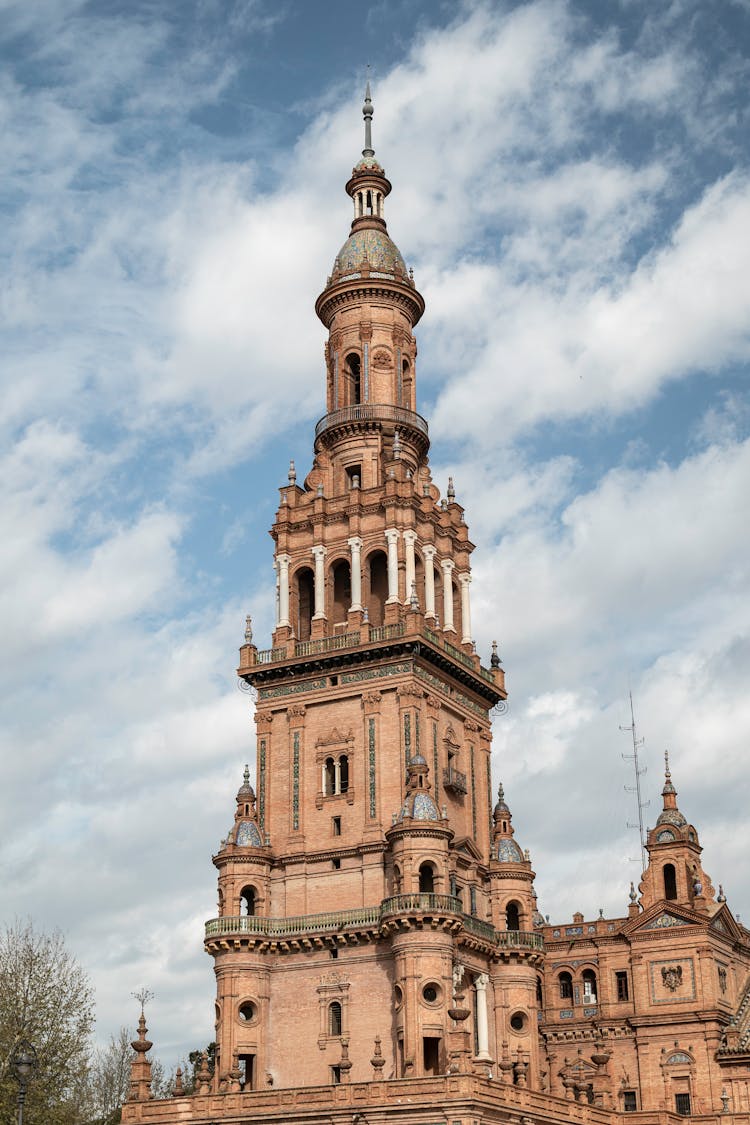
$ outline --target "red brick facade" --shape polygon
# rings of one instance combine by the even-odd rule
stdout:
[[[124,1122],[336,1121],[451,1121],[609,1121],[619,1111],[656,1122],[676,1113],[750,1120],[750,935],[734,919],[703,870],[697,833],[681,814],[668,772],[662,814],[648,841],[649,864],[625,917],[547,926],[536,910],[532,865],[517,843],[502,788],[495,804],[490,768],[491,712],[505,701],[504,673],[497,655],[483,668],[472,644],[469,593],[472,541],[451,487],[444,498],[430,477],[427,424],[415,411],[417,350],[413,330],[425,305],[387,232],[382,210],[391,187],[370,146],[346,186],[356,208],[352,229],[315,308],[330,333],[326,350],[327,412],[316,428],[314,463],[301,487],[292,466],[272,530],[277,574],[277,622],[270,650],[258,651],[250,635],[241,650],[239,674],[256,696],[256,782],[238,791],[234,826],[214,858],[219,880],[219,916],[207,923],[205,943],[216,972],[216,1071],[193,1096],[149,1101],[142,1054]]]

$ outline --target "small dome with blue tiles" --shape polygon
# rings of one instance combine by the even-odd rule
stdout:
[[[363,266],[368,267],[371,272],[380,273],[402,280],[408,280],[408,273],[402,256],[395,244],[384,230],[368,227],[356,231],[349,236],[336,257],[332,273],[333,278],[360,272]]]
[[[415,792],[408,795],[401,809],[397,819],[399,823],[406,818],[424,821],[440,821],[440,815],[437,807],[431,796],[424,792]]]
[[[495,857],[499,862],[508,863],[518,863],[523,862],[524,858],[521,850],[517,843],[511,838],[504,837],[498,840],[495,852]]]

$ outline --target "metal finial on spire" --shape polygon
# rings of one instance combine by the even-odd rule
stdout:
[[[665,777],[667,780],[671,780],[671,775],[669,765],[669,753],[667,749],[664,753],[665,765]]]
[[[372,146],[372,136],[371,129],[374,110],[371,98],[370,85],[368,76],[365,94],[364,104],[362,109],[365,125],[365,146],[361,153],[365,157],[370,157],[374,156],[374,150]]]
[[[244,768],[243,777],[243,781],[244,785],[249,785],[250,777],[249,766],[246,764]]]

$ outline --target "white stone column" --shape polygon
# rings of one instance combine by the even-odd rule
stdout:
[[[441,563],[443,578],[443,631],[455,631],[453,615],[453,605],[452,572],[454,568],[454,561],[449,559],[443,559]]]
[[[278,624],[281,628],[290,626],[289,615],[289,569],[290,557],[286,554],[281,554],[277,556],[279,584],[279,617]]]
[[[471,643],[472,639],[471,628],[471,621],[470,598],[469,588],[472,579],[470,573],[459,574],[459,581],[461,593],[462,631],[461,643]]]
[[[351,610],[358,611],[362,611],[362,584],[361,557],[362,539],[356,536],[348,539],[348,543],[351,553]]]
[[[436,618],[435,605],[434,562],[436,550],[433,545],[424,545],[422,549],[424,560],[424,588],[425,616],[432,619]]]
[[[341,792],[341,782],[340,763],[340,759],[336,758],[334,762],[334,794],[338,796]]]
[[[416,568],[415,545],[417,537],[417,533],[412,529],[408,529],[403,532],[405,547],[405,599],[404,604],[409,604],[412,594],[412,590],[415,582]]]
[[[384,532],[388,547],[387,559],[388,563],[387,569],[388,577],[388,592],[387,603],[398,602],[398,543],[399,531],[396,529],[389,529]]]
[[[488,975],[483,973],[474,978],[474,986],[476,993],[477,1044],[477,1057],[485,1059],[490,1059],[489,1046],[487,1002],[487,995],[486,991],[489,980]]]
[[[312,553],[314,557],[314,619],[320,619],[325,617],[325,585],[324,560],[326,553],[326,548],[320,544],[312,548]]]

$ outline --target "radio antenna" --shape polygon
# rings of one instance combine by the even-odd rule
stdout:
[[[631,726],[620,726],[619,730],[632,734],[633,754],[622,754],[623,760],[632,761],[635,775],[635,786],[624,786],[626,792],[636,795],[638,814],[638,824],[627,823],[627,828],[638,829],[641,854],[642,871],[646,870],[646,858],[643,810],[650,805],[650,801],[642,801],[640,778],[647,772],[647,767],[639,765],[639,752],[644,746],[644,738],[638,738],[634,713],[632,690],[629,694],[631,721]]]

